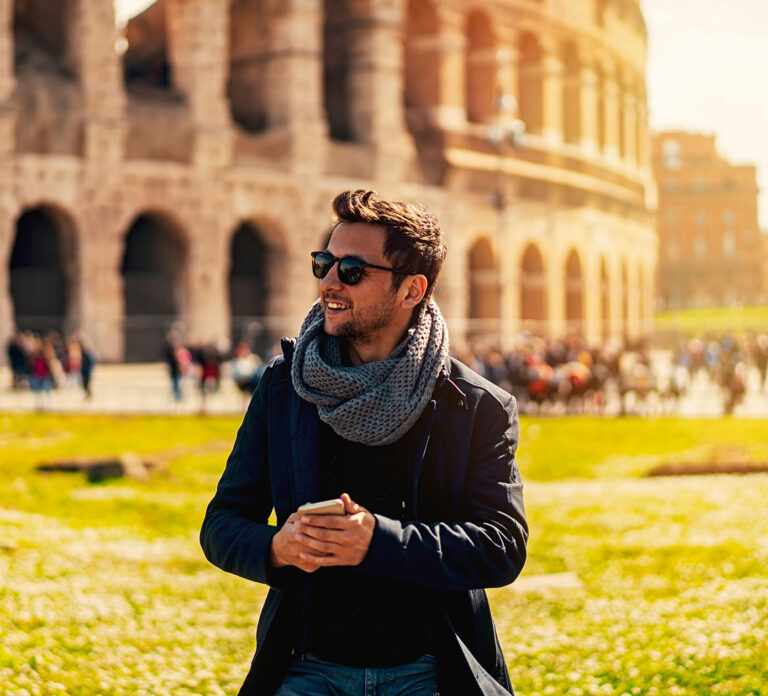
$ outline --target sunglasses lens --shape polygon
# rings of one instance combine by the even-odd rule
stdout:
[[[334,257],[330,253],[321,252],[313,255],[312,268],[314,276],[320,279],[324,278],[329,272],[335,261]]]
[[[353,258],[345,257],[339,263],[338,275],[341,282],[347,285],[354,285],[361,281],[364,265],[359,261]]]

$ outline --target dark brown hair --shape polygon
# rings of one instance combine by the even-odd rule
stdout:
[[[446,245],[436,216],[420,206],[405,202],[385,201],[373,191],[365,190],[341,192],[334,200],[332,205],[337,223],[363,223],[383,226],[385,230],[384,253],[391,264],[405,272],[392,274],[392,290],[396,289],[408,274],[421,274],[426,277],[428,284],[422,305],[429,300],[446,254]]]

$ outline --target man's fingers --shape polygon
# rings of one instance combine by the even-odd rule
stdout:
[[[298,541],[304,546],[308,547],[314,551],[323,554],[328,554],[336,552],[340,548],[340,544],[327,541],[323,541],[308,535],[300,533],[297,536]]]
[[[335,529],[337,530],[349,528],[349,520],[347,516],[335,515],[309,515],[300,517],[300,522],[315,528]]]

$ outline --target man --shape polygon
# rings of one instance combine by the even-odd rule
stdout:
[[[528,532],[523,509],[522,486],[514,458],[519,430],[514,399],[448,355],[447,329],[436,304],[429,299],[446,252],[436,217],[411,204],[384,201],[371,191],[342,192],[332,203],[338,221],[325,251],[312,253],[314,275],[319,278],[320,299],[313,305],[295,342],[283,340],[283,354],[269,365],[253,397],[200,533],[207,559],[224,570],[270,586],[257,631],[258,648],[240,694],[290,696],[435,696],[505,695],[513,692],[483,589],[512,582],[524,566]],[[296,512],[302,504],[333,498],[343,501],[345,515],[314,515]],[[266,523],[274,507],[278,527]]]

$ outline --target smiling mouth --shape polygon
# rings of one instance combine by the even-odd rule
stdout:
[[[334,300],[336,299],[326,299],[324,305],[326,311],[332,313],[344,311],[350,309],[350,305],[345,302]]]

